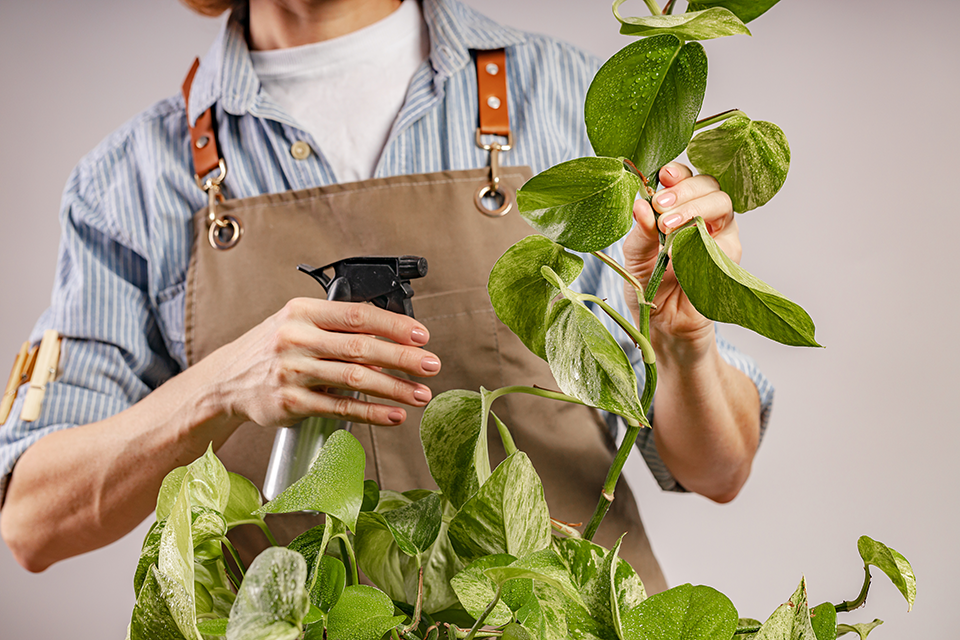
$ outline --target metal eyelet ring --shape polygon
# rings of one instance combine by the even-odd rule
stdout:
[[[219,250],[227,250],[233,248],[239,241],[243,233],[243,226],[239,219],[233,216],[228,214],[210,224],[208,231],[208,241],[213,248]]]
[[[513,199],[509,192],[503,190],[499,190],[488,184],[481,187],[476,191],[474,201],[477,208],[480,212],[489,217],[496,218],[504,216],[511,211],[513,204]],[[484,197],[499,195],[503,200],[502,204],[496,209],[491,210],[482,201]]]

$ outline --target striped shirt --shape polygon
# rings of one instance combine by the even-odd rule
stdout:
[[[64,336],[58,380],[48,384],[40,419],[27,423],[18,419],[27,385],[21,388],[9,418],[0,428],[0,501],[16,460],[33,443],[51,432],[104,419],[125,409],[186,367],[184,344],[185,285],[192,239],[191,215],[207,203],[194,182],[187,122],[214,105],[221,150],[230,163],[225,197],[240,198],[332,184],[337,179],[314,140],[264,92],[253,69],[241,26],[230,20],[202,61],[186,106],[180,93],[161,101],[114,132],[80,162],[66,184],[60,216],[62,232],[52,304],[37,322],[30,340],[37,343],[45,329],[56,329]],[[489,156],[473,144],[477,110],[476,76],[471,50],[506,48],[509,109],[516,146],[501,158],[505,165],[529,165],[535,173],[566,160],[593,154],[583,124],[583,97],[600,62],[592,56],[556,40],[503,27],[454,0],[422,0],[431,43],[429,59],[416,71],[373,177],[485,167]],[[607,299],[628,318],[619,277],[590,256],[576,287]],[[749,358],[718,337],[721,356],[756,382],[762,402],[761,430],[765,429],[773,395],[772,387]],[[663,489],[682,490],[658,457],[649,429],[643,431],[637,446]],[[315,152],[303,159],[293,158],[291,144],[305,140]],[[625,347],[643,377],[638,351],[629,342]],[[600,314],[616,337],[622,332]],[[619,245],[608,251],[622,263]]]

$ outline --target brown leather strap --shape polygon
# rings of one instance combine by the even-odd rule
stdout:
[[[476,59],[479,105],[479,129],[481,134],[493,134],[503,136],[508,136],[510,129],[508,108],[505,60],[505,53],[504,49],[476,52]]]
[[[211,107],[198,117],[195,126],[189,126],[189,114],[187,115],[191,141],[191,147],[196,175],[201,178],[219,166],[220,161],[213,119],[213,107]],[[186,109],[189,105],[189,96],[194,76],[200,64],[199,57],[194,62],[184,81],[182,88]]]

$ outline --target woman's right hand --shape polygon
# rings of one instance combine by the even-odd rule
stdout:
[[[396,370],[418,377],[433,377],[440,369],[440,358],[421,348],[430,339],[427,329],[415,319],[365,304],[298,298],[290,301],[278,312],[236,340],[211,354],[218,372],[215,392],[224,413],[231,418],[270,427],[289,426],[309,416],[321,416],[385,426],[398,425],[406,419],[406,412],[399,407],[365,401],[327,391],[333,389],[358,391],[366,395],[418,407],[426,405],[431,398],[431,391],[425,385],[384,373],[382,369]]]

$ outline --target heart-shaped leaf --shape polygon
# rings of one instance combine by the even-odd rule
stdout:
[[[771,122],[753,121],[745,116],[738,115],[729,118],[716,128],[700,133],[691,141],[687,150],[690,161],[700,173],[709,174],[715,177],[724,191],[730,196],[735,211],[741,213],[760,207],[771,199],[780,189],[784,183],[789,169],[790,159],[789,144],[782,130]]]
[[[639,605],[622,616],[622,640],[712,640],[720,638],[732,638],[737,627],[738,615],[736,609],[726,596],[710,587],[685,584],[647,598]]]
[[[658,169],[682,153],[690,141],[702,103],[707,80],[707,60],[702,46],[695,42],[684,43],[675,35],[659,35],[633,42],[616,54],[601,67],[590,86],[585,101],[584,116],[589,138],[597,156],[630,158],[643,175],[653,177]]]
[[[547,361],[558,384],[563,392],[589,405],[624,416],[630,416],[642,424],[648,424],[638,396],[636,373],[622,348],[594,314],[584,304],[564,298],[554,304],[546,339]]]
[[[400,561],[402,554],[390,529],[379,515],[369,512],[362,512],[358,518],[355,539],[355,551],[359,567],[370,581],[386,593],[393,600],[402,601],[406,600],[404,573],[401,568]]]
[[[231,611],[226,633],[227,640],[294,640],[299,637],[303,629],[303,621],[310,609],[309,596],[305,585],[307,574],[306,562],[300,553],[281,547],[270,547],[257,556],[247,571],[238,591],[236,600]]]
[[[815,327],[808,314],[800,307],[732,261],[714,241],[701,218],[697,217],[695,225],[678,231],[673,241],[672,260],[677,279],[692,304],[701,314],[714,321],[738,324],[783,344],[798,346],[820,346],[815,339]]]
[[[451,390],[436,396],[425,409],[420,426],[420,435],[426,459],[432,476],[443,493],[455,507],[460,508],[490,475],[490,463],[487,449],[486,424],[481,420],[484,410],[483,401],[479,393],[465,390]]]
[[[719,7],[677,15],[661,15],[623,18],[617,8],[627,0],[615,0],[613,7],[614,14],[621,23],[620,33],[626,35],[649,36],[665,34],[672,34],[684,40],[703,40],[741,34],[751,35],[749,30],[737,16],[727,9]]]
[[[785,638],[792,640],[817,640],[811,621],[806,592],[805,581],[802,579],[800,584],[788,602],[780,605],[761,627],[754,640],[781,640]]]
[[[474,619],[479,617],[496,595],[497,585],[484,571],[490,568],[511,565],[517,558],[508,554],[495,554],[478,558],[455,576],[451,579],[451,584],[462,606]],[[496,626],[501,626],[510,622],[514,619],[513,611],[501,598],[497,603],[486,619],[485,624]]]
[[[203,636],[226,636],[226,630],[229,620],[228,618],[218,618],[216,619],[205,619],[198,622],[198,629]]]
[[[156,566],[151,566],[147,573],[133,610],[129,631],[129,640],[187,640],[180,629],[177,621],[171,612],[164,597],[164,585],[170,581],[161,575]],[[189,640],[195,640],[197,636],[191,635]]]
[[[572,283],[579,275],[583,267],[583,259],[567,251],[560,245],[543,236],[533,235],[521,240],[508,249],[497,261],[491,271],[488,282],[488,290],[491,302],[499,319],[515,333],[534,354],[546,360],[545,343],[546,323],[550,303],[559,290],[542,277],[541,269],[546,264],[568,284]]]
[[[908,611],[912,609],[916,595],[916,579],[911,566],[905,557],[893,549],[866,536],[861,536],[858,541],[858,550],[865,564],[875,566],[885,573],[905,598],[908,604]]]
[[[255,513],[262,505],[262,499],[259,491],[255,485],[245,477],[235,473],[228,472],[230,485],[228,501],[223,515],[228,527],[231,528],[241,522],[259,518]]]
[[[457,555],[448,536],[449,522],[457,511],[448,500],[443,500],[443,521],[435,541],[421,556],[421,565],[423,569],[423,610],[430,614],[447,609],[457,604],[458,599],[451,585],[451,579],[464,568],[464,564]],[[404,586],[407,602],[415,602],[419,578],[415,559],[404,554],[398,560],[404,579]]]
[[[162,587],[161,592],[167,607],[184,637],[192,639],[197,636],[194,580],[195,576],[192,527],[191,490],[192,471],[184,475],[178,496],[173,505],[162,531],[159,546],[157,568],[158,584]]]
[[[337,430],[329,437],[306,475],[262,507],[256,513],[261,516],[266,513],[286,513],[311,510],[329,514],[344,522],[351,530],[355,530],[357,517],[362,503],[363,493],[365,455],[361,444],[346,430]]]
[[[375,510],[379,503],[380,495],[380,488],[376,481],[372,480],[364,480],[363,498],[361,508],[361,512]]]
[[[859,636],[860,640],[866,640],[870,632],[879,625],[883,624],[882,620],[876,619],[870,623],[840,624],[838,626],[838,637],[850,633],[855,633]]]
[[[614,157],[586,157],[571,160],[549,168],[527,181],[517,193],[517,205],[522,216],[541,234],[567,248],[583,252],[599,251],[614,243],[627,233],[633,224],[632,207],[642,182],[638,176],[626,168],[622,160]]]
[[[812,608],[810,611],[811,623],[817,640],[836,640],[837,636],[837,612],[835,606],[828,602]]]
[[[403,622],[405,616],[393,616],[394,604],[388,595],[372,587],[364,585],[355,585],[345,588],[337,604],[329,613],[327,625],[327,640],[380,640],[383,635]]]
[[[440,531],[442,510],[441,498],[439,494],[431,492],[426,497],[399,508],[379,513],[374,512],[369,514],[371,517],[381,519],[393,536],[402,552],[410,556],[418,557],[432,545]]]
[[[755,19],[764,13],[777,3],[780,0],[699,0],[694,2],[690,2],[687,11],[700,11],[706,9],[717,7],[726,8],[736,15],[743,23],[747,23]]]
[[[311,602],[324,614],[328,614],[337,603],[346,585],[346,570],[343,562],[336,558],[329,556],[323,556],[320,563],[317,580],[310,594]]]
[[[553,587],[578,604],[585,605],[581,596],[573,582],[569,569],[557,553],[553,549],[548,548],[530,553],[507,566],[487,568],[484,572],[496,584],[500,585],[512,580],[523,579],[530,579]]]
[[[524,629],[529,630],[536,640],[565,640],[569,637],[578,640],[590,640],[589,636],[579,635],[576,629],[568,628],[568,603],[575,607],[581,606],[568,599],[558,590],[542,582],[535,582],[532,591],[532,597],[528,598],[523,607],[517,611],[517,620],[522,624]]]
[[[505,553],[519,557],[549,547],[551,538],[549,515],[540,479],[524,452],[516,452],[505,459],[473,497],[464,504],[450,523],[449,536],[458,555],[467,563],[485,555]]]

